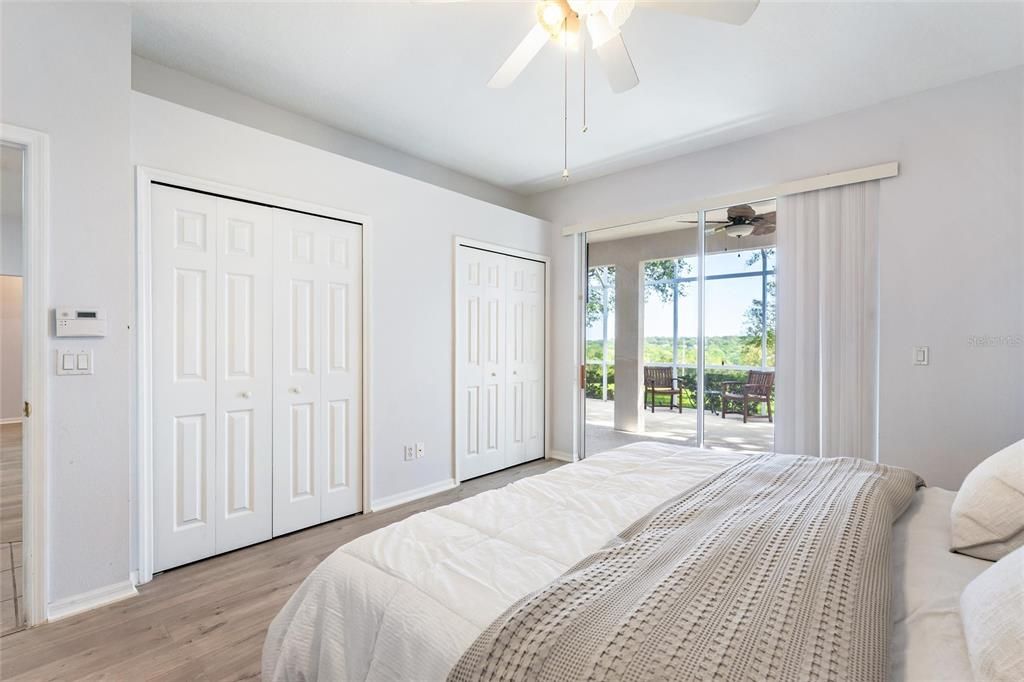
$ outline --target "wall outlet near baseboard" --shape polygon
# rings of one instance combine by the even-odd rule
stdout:
[[[424,452],[425,448],[424,443],[418,441],[415,445],[415,457],[420,458],[424,456]]]

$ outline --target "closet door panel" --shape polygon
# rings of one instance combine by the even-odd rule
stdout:
[[[323,432],[324,454],[319,473],[323,494],[321,500],[321,522],[359,512],[362,508],[362,411],[362,310],[361,227],[321,218],[318,253],[321,257],[319,282],[322,289],[323,310],[322,377],[322,410],[325,421]]]
[[[546,452],[545,433],[545,416],[546,412],[545,389],[546,291],[546,264],[527,260],[526,277],[525,330],[525,385],[526,405],[524,409],[525,417],[525,441],[526,460],[544,457]]]
[[[277,243],[275,273],[275,406],[274,535],[355,513],[362,510],[362,261],[361,226],[274,209],[273,216]]]
[[[508,276],[507,299],[507,381],[506,385],[508,406],[507,415],[505,466],[510,466],[544,456],[544,281],[545,267],[543,263],[514,257],[506,257]]]
[[[216,552],[223,552],[271,538],[272,530],[272,328],[272,217],[270,208],[218,198],[217,383]]]
[[[322,428],[320,373],[322,321],[319,314],[322,306],[315,255],[315,242],[318,226],[312,217],[285,211],[273,210],[274,267],[273,394],[273,535],[280,535],[320,522],[321,491],[317,473],[323,444],[319,434]]]
[[[154,185],[151,197],[153,361],[153,440],[154,570],[158,571],[206,557],[215,551],[216,373],[215,369],[217,200],[210,196]]]
[[[457,375],[455,406],[455,446],[460,465],[459,478],[464,480],[505,467],[506,359],[506,296],[505,291],[506,263],[503,255],[467,247],[458,247],[456,251],[456,297],[455,328]]]

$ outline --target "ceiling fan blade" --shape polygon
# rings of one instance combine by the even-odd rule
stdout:
[[[494,75],[488,83],[488,87],[495,88],[504,88],[512,83],[545,45],[549,38],[547,31],[537,23],[528,33]]]
[[[638,85],[639,81],[636,71],[621,35],[618,34],[606,40],[603,44],[594,47],[599,59],[614,93],[622,93]]]
[[[705,19],[737,25],[742,25],[746,23],[759,5],[759,0],[706,0],[702,1],[680,0],[638,0],[638,5],[676,12]]]

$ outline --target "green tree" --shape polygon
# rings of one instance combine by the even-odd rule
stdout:
[[[745,325],[744,348],[742,352],[743,364],[761,365],[761,344],[762,334],[766,328],[767,365],[774,366],[775,356],[776,312],[776,285],[774,276],[769,276],[765,288],[768,302],[764,305],[761,299],[753,299],[744,315]],[[767,262],[770,257],[774,257],[775,248],[753,251],[746,261],[747,266],[752,266],[763,259]]]
[[[645,302],[649,300],[652,293],[657,295],[662,302],[667,303],[673,301],[673,290],[677,284],[674,279],[688,276],[692,271],[692,266],[690,262],[683,258],[647,261],[644,265],[644,298]],[[686,290],[684,286],[679,286],[679,296],[686,296]]]
[[[614,311],[615,301],[615,270],[613,266],[599,266],[588,269],[588,296],[586,310],[586,323],[588,327],[602,319],[604,312],[605,293],[607,293],[607,306],[609,314]]]

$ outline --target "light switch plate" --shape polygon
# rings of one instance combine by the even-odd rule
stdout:
[[[919,346],[914,348],[914,356],[913,360],[915,366],[926,366],[929,364],[930,354],[929,346]]]
[[[94,373],[94,367],[93,354],[92,350],[76,348],[66,348],[56,350],[56,375],[90,375]]]

